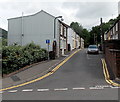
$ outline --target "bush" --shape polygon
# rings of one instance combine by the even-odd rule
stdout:
[[[37,62],[42,61],[47,59],[47,51],[45,49],[41,49],[40,46],[33,44],[35,43],[31,43],[25,46],[11,45],[13,46],[3,46],[2,49],[2,58],[3,56],[2,65],[2,72],[3,74],[7,74],[15,71],[21,68],[27,66],[25,65],[29,65]]]

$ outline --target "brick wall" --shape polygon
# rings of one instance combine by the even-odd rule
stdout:
[[[107,63],[108,68],[112,70],[114,74],[115,77],[119,77],[120,79],[120,40],[111,40],[109,41],[105,41],[105,59]]]

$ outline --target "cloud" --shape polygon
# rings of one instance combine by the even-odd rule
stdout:
[[[105,21],[108,21],[111,17],[112,19],[112,15],[116,16],[115,17],[117,16],[117,12],[118,8],[117,2],[65,2],[62,7],[68,9],[75,9],[76,7],[77,11],[76,14],[74,16],[79,23],[83,24],[83,26],[87,28],[91,28],[91,27],[96,25],[97,23],[98,25],[100,20],[98,20],[102,17]]]
[[[29,1],[19,2],[1,2],[0,5],[0,27],[2,27],[7,30],[8,28],[8,26],[7,19],[17,17],[22,16],[22,12],[24,12],[24,16],[29,15],[35,14],[36,13],[42,10],[44,10],[49,13],[55,16],[60,15],[61,15],[60,12],[61,11],[56,9],[59,8],[60,4],[61,4],[63,3],[49,2],[35,2],[33,1],[32,3],[32,0]]]
[[[92,2],[93,0],[89,0],[91,2],[88,2],[88,0],[55,0],[49,0],[49,3],[48,0],[0,0],[0,21],[0,26],[6,29],[7,29],[8,24],[7,21],[8,18],[18,17],[22,15],[22,12],[24,12],[24,15],[30,15],[40,11],[42,9],[51,14],[54,16],[59,16],[59,15],[63,16],[64,20],[65,23],[69,24],[73,21],[76,21],[80,23],[85,27],[89,29],[90,28],[95,25],[99,24],[100,17],[103,17],[103,20],[106,21],[107,21],[112,18],[112,13],[114,18],[115,17],[117,16],[118,5],[117,7],[117,2],[110,2],[107,0],[103,0],[108,2],[100,2],[102,0],[97,0],[98,2]],[[112,1],[114,0],[109,0]]]

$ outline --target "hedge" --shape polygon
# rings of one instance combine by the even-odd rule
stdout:
[[[35,43],[31,43],[25,46],[14,45],[10,46],[3,46],[2,49],[2,74],[8,74],[17,70],[19,70],[19,69],[31,64],[42,61],[47,60],[47,51],[44,49],[40,48],[40,46],[33,44]]]

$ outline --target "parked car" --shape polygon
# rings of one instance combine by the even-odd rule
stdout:
[[[97,45],[89,45],[87,52],[89,54],[99,54],[99,49]]]

